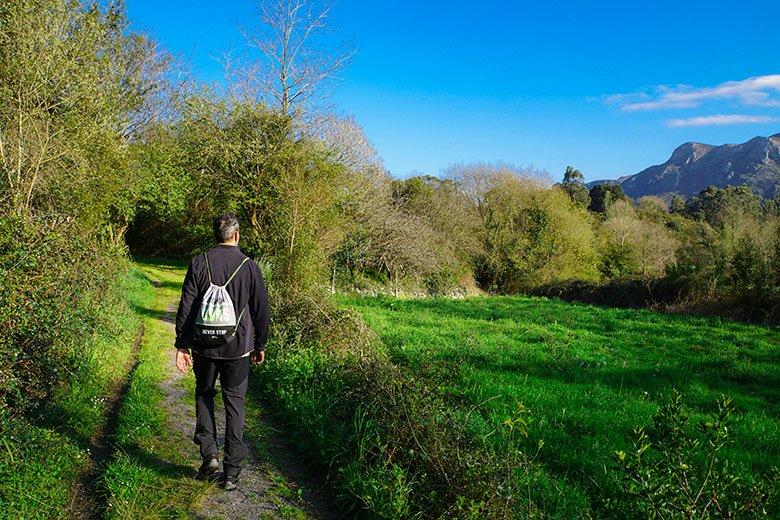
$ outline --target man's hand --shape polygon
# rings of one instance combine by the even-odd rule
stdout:
[[[177,349],[176,357],[175,362],[177,368],[181,373],[185,373],[191,368],[192,364],[192,358],[190,353],[188,349]]]
[[[253,364],[260,364],[264,362],[265,358],[265,353],[264,351],[260,351],[254,350],[251,357]]]

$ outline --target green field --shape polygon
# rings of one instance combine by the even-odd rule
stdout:
[[[733,427],[733,441],[722,454],[733,464],[735,473],[747,479],[780,465],[780,330],[719,320],[633,310],[602,308],[529,297],[481,297],[462,300],[442,299],[400,300],[391,298],[339,296],[339,305],[357,310],[387,348],[393,361],[433,380],[450,405],[465,410],[477,407],[483,412],[468,415],[472,434],[489,436],[492,427],[511,415],[519,403],[528,409],[529,424],[526,451],[532,453],[563,501],[596,510],[612,494],[614,470],[613,452],[630,448],[632,428],[647,424],[675,389],[681,393],[692,425],[715,412],[720,395],[732,396],[738,414]]]

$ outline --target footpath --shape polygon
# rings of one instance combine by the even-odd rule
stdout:
[[[244,438],[250,453],[245,462],[238,490],[226,492],[215,483],[198,482],[193,479],[199,461],[197,446],[192,441],[194,422],[194,374],[180,374],[174,365],[175,352],[173,348],[175,307],[186,267],[159,263],[139,263],[138,267],[154,286],[155,296],[150,308],[136,309],[143,317],[144,336],[141,343],[136,366],[132,372],[111,439],[115,444],[110,460],[101,463],[105,508],[105,518],[139,518],[256,519],[268,518],[325,519],[338,518],[321,489],[323,484],[300,460],[300,456],[290,448],[283,433],[263,411],[260,399],[254,394],[251,379],[247,399],[247,424]],[[215,400],[218,432],[224,433],[224,412],[219,391]],[[220,434],[218,444],[222,446],[223,438]]]

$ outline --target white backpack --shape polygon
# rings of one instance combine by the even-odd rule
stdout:
[[[231,282],[241,268],[249,259],[246,257],[222,286],[215,285],[212,281],[212,276],[207,255],[204,253],[209,282],[209,287],[203,297],[195,324],[195,340],[197,344],[206,347],[218,347],[227,343],[232,340],[236,333],[237,325],[240,321],[245,309],[243,308],[237,320],[233,302],[226,289],[227,285]]]

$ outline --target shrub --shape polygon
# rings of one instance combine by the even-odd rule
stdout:
[[[448,266],[445,266],[424,278],[423,280],[427,293],[431,296],[441,296],[446,295],[451,291],[457,287],[460,278],[455,270]]]
[[[718,403],[716,416],[700,423],[697,434],[690,431],[688,418],[683,407],[681,394],[675,393],[667,404],[662,407],[649,428],[635,428],[631,451],[616,451],[614,458],[621,474],[620,487],[623,497],[621,507],[627,516],[641,518],[751,518],[766,517],[778,512],[775,504],[778,480],[777,470],[771,477],[757,475],[754,481],[740,479],[732,468],[729,460],[723,457],[724,448],[730,443],[734,409],[729,398],[724,396]]]
[[[0,221],[0,276],[5,281],[0,286],[0,321],[5,329],[0,341],[0,414],[19,415],[34,405],[43,403],[58,386],[65,384],[79,365],[88,361],[89,353],[82,348],[102,328],[107,328],[112,311],[122,295],[120,277],[126,270],[127,264],[121,249],[112,245],[57,231],[54,225],[46,225],[19,217],[2,217]]]

